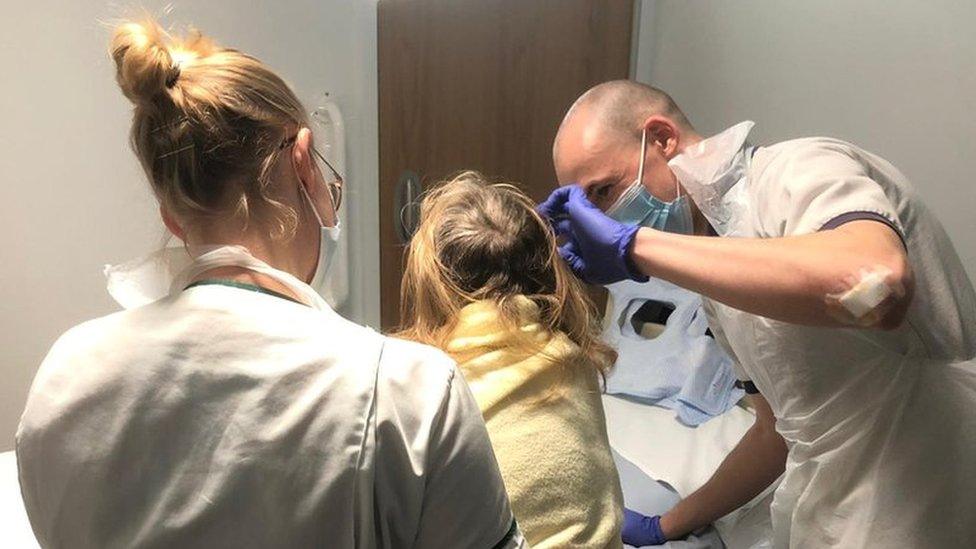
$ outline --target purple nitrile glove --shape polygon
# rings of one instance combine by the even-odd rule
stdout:
[[[648,517],[640,513],[624,508],[624,520],[621,534],[623,543],[630,546],[639,547],[657,545],[662,545],[668,541],[663,532],[660,525],[660,515]]]
[[[559,249],[560,254],[578,277],[589,283],[608,284],[627,279],[644,282],[649,278],[637,270],[630,258],[634,240],[639,227],[634,225],[625,225],[607,216],[588,200],[583,190],[577,185],[568,185],[555,190],[537,209],[540,214],[549,220],[559,237],[565,237],[567,241]]]

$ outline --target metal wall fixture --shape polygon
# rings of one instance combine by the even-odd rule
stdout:
[[[403,245],[408,244],[420,223],[420,198],[423,192],[423,187],[420,177],[414,171],[406,170],[400,174],[395,190],[394,215],[394,223],[399,241]]]

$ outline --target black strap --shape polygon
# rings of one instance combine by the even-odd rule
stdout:
[[[502,549],[508,545],[516,535],[518,531],[518,527],[514,516],[507,532],[503,538],[499,542],[494,545],[492,549]]]
[[[759,394],[760,392],[753,382],[750,380],[743,381],[741,380],[736,380],[734,384],[736,388],[743,389],[745,393],[751,395],[755,394]]]

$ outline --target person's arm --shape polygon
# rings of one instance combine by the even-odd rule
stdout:
[[[414,546],[425,548],[480,547],[495,547],[509,549],[525,547],[527,543],[514,518],[504,484],[480,410],[463,377],[455,371],[447,396],[429,434],[428,477],[426,482],[421,520]]]
[[[769,405],[763,397],[757,394],[748,396],[756,414],[755,422],[706,483],[661,517],[660,526],[667,539],[678,539],[699,528],[709,524],[747,503],[758,495],[780,476],[784,470],[787,450],[784,440],[775,430],[775,419]]]
[[[376,378],[373,425],[367,425],[366,437],[375,439],[375,447],[360,458],[362,464],[372,469],[372,485],[364,488],[375,494],[362,515],[370,518],[366,527],[375,530],[377,545],[385,547],[419,547],[435,549],[461,547],[521,547],[525,540],[515,522],[506,490],[479,407],[453,360],[443,353],[428,346],[385,337]]]
[[[775,157],[751,184],[751,210],[738,210],[736,215],[745,216],[766,236],[762,238],[719,238],[673,234],[621,224],[602,213],[577,185],[558,188],[539,208],[540,213],[549,218],[558,235],[566,239],[559,252],[576,274],[586,280],[607,283],[624,279],[645,280],[648,275],[662,278],[744,311],[786,322],[823,326],[898,327],[906,312],[912,296],[913,279],[894,206],[866,166],[838,144],[818,144],[804,146]],[[861,307],[855,307],[857,300],[847,300],[847,308],[837,299],[864,280]],[[883,273],[883,284],[869,284],[864,273]]]
[[[746,312],[787,322],[826,326],[846,325],[844,309],[828,296],[841,294],[850,289],[859,281],[863,270],[887,269],[885,282],[894,292],[876,310],[868,325],[883,328],[896,328],[903,318],[911,298],[912,277],[904,247],[898,234],[886,224],[871,220],[859,220],[844,224],[837,228],[805,235],[776,238],[719,238],[679,235],[643,228],[637,232],[629,258],[641,273],[664,279]]]

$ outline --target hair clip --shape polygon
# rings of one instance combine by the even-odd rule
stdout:
[[[148,133],[153,134],[166,129],[169,129],[177,125],[189,120],[189,117],[185,115],[175,120],[170,122],[168,122],[153,129]]]
[[[159,156],[155,159],[158,160],[174,155],[193,148],[196,146],[194,144],[190,144],[177,149],[171,151]]]

